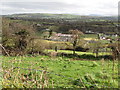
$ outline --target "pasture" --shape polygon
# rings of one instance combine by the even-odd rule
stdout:
[[[95,53],[91,52],[84,52],[76,51],[76,54],[81,55],[91,55],[95,56]],[[62,53],[66,53],[71,54],[74,52],[71,50],[59,50],[56,52],[60,53],[58,52]],[[100,51],[99,56],[102,55],[111,55],[111,53],[109,52],[101,52]],[[52,52],[56,50],[50,49],[46,49],[45,52]]]
[[[34,57],[26,56],[10,57],[2,56],[2,60],[3,76],[2,82],[3,88],[118,88],[118,61],[116,61],[113,63],[114,62],[110,60],[106,60],[102,59],[98,61],[99,60],[86,60],[82,59],[80,60],[64,57],[56,57],[42,56],[38,56]]]

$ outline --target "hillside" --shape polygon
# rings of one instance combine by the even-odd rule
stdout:
[[[73,15],[67,14],[39,14],[35,13],[37,14],[19,14],[7,15],[3,17],[9,17],[10,21],[15,22],[13,23],[18,23],[18,22],[23,24],[28,23],[30,23],[30,25],[33,25],[36,30],[36,31],[40,31],[40,33],[47,29],[51,29],[56,32],[61,33],[68,33],[68,30],[72,29],[76,29],[80,30],[85,33],[87,31],[91,31],[95,33],[116,33],[117,31],[116,26],[118,23],[117,19],[116,21],[114,15],[112,18],[108,17],[88,16]],[[99,18],[104,18],[102,19]],[[113,18],[114,16],[114,20]],[[108,19],[110,20],[107,20]]]
[[[95,16],[90,15],[86,16],[81,15],[67,14],[55,14],[41,13],[28,13],[24,14],[18,14],[6,15],[2,15],[6,17],[21,18],[23,18],[32,19],[30,18],[35,19],[52,19],[50,18],[59,19],[75,19],[88,20],[92,20],[90,19],[95,20],[111,20],[116,21],[118,19],[117,16],[97,16],[99,15]]]
[[[29,13],[27,14],[15,14],[9,15],[5,15],[5,17],[13,17],[26,18],[46,18],[44,19],[49,18],[47,19],[52,18],[80,18],[82,17],[78,15],[64,14],[55,14],[41,13],[30,13],[32,14]]]

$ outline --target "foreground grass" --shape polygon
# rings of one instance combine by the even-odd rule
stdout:
[[[4,76],[2,81],[3,87],[4,88],[96,88],[94,87],[101,88],[118,88],[118,61],[115,61],[114,68],[113,67],[113,62],[111,61],[106,61],[102,60],[100,61],[74,60],[69,58],[61,57],[56,57],[52,58],[47,56],[27,57],[29,56],[23,57],[7,57],[3,56],[2,59],[3,74]]]

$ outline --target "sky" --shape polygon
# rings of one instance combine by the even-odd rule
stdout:
[[[119,0],[0,0],[0,7],[3,7],[1,8],[0,9],[0,14],[5,15],[11,14],[28,13],[47,13],[64,14],[69,14],[86,15],[96,15],[107,16],[111,16],[115,15],[114,16],[118,15],[118,4]]]

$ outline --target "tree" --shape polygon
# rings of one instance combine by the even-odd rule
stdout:
[[[74,30],[70,30],[68,31],[72,34],[71,41],[73,48],[73,53],[75,56],[75,50],[77,46],[80,42],[81,37],[80,39],[81,35],[83,35],[83,32],[80,31],[76,29]]]
[[[103,48],[103,44],[99,41],[95,41],[89,44],[89,48],[92,49],[93,53],[95,53],[96,57],[98,57],[100,49]]]
[[[120,60],[120,42],[116,42],[114,43],[110,43],[108,46],[108,48],[111,48],[112,52],[113,60],[118,60],[116,59]]]
[[[28,33],[27,31],[23,29],[23,30],[20,31],[14,34],[18,37],[18,38],[16,47],[20,49],[20,51],[24,51],[26,49],[27,45],[27,40],[25,39],[27,39],[29,35],[29,31]]]
[[[27,23],[23,23],[26,21],[19,22],[18,20],[18,22],[10,20],[11,19],[4,18],[2,22],[3,22],[3,28],[2,28],[3,30],[2,37],[3,35],[2,39],[3,37],[2,44],[3,46],[10,55],[24,55],[28,44],[30,43],[27,41],[31,40],[29,39],[35,36],[34,33],[35,35],[35,31],[32,25],[32,24]],[[5,54],[4,51],[3,54]]]
[[[46,39],[50,36],[48,31],[46,31],[42,33],[43,38]]]
[[[49,30],[49,37],[48,37],[49,39],[52,35],[53,30]]]
[[[49,29],[49,37],[50,37],[54,34],[52,33],[57,31],[59,27],[57,26],[50,26]]]

